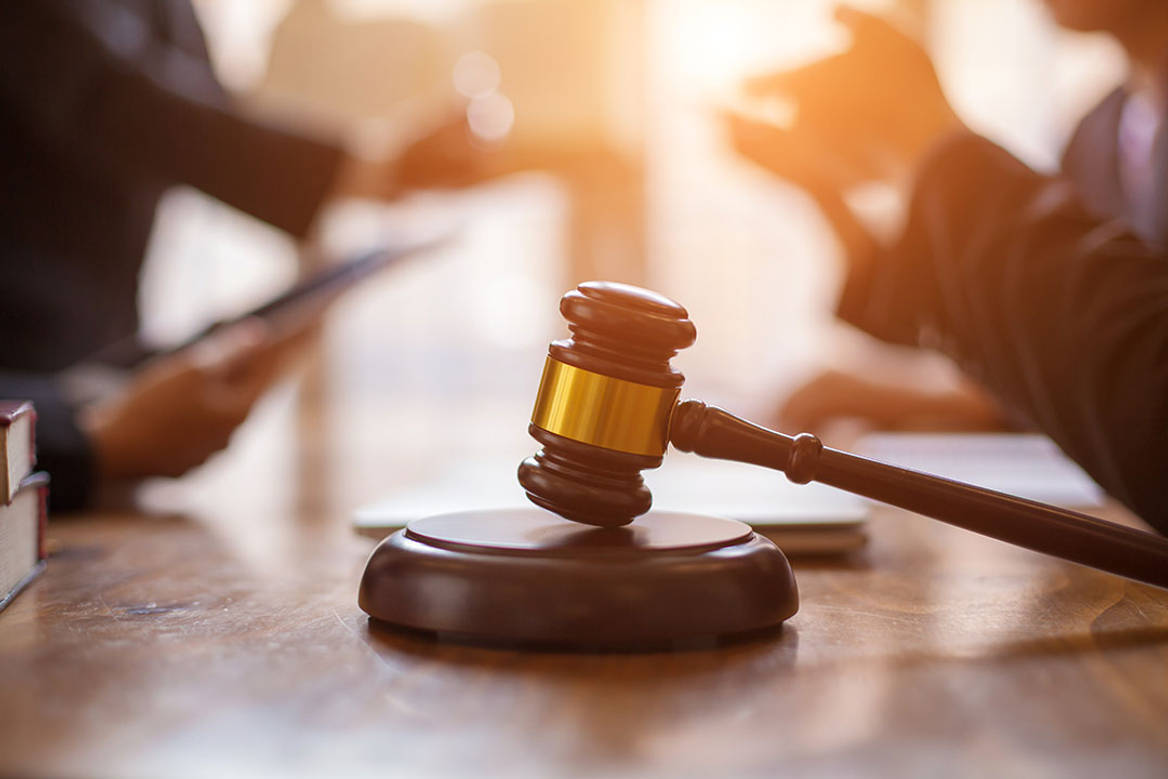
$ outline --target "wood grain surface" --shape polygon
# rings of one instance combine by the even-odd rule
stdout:
[[[835,562],[795,562],[803,607],[780,633],[729,646],[696,646],[650,654],[533,653],[453,645],[373,628],[356,604],[357,583],[373,542],[350,532],[347,518],[327,497],[338,472],[314,463],[258,486],[246,501],[233,486],[187,515],[105,513],[52,522],[49,571],[0,615],[0,774],[7,776],[466,775],[767,775],[1168,776],[1168,594],[887,509],[875,517],[870,547],[855,557]]]

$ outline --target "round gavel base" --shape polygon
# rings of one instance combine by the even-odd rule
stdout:
[[[360,586],[359,605],[375,620],[460,640],[494,643],[547,645],[581,649],[615,649],[654,646],[742,634],[777,626],[798,610],[795,579],[785,556],[773,543],[737,521],[701,515],[652,512],[623,528],[600,528],[569,522],[539,508],[477,511],[440,515],[418,520],[382,541],[370,557]]]

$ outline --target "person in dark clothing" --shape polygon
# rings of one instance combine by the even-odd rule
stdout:
[[[40,0],[30,3],[4,3],[0,15],[0,396],[32,399],[38,408],[40,461],[53,477],[53,506],[58,509],[85,506],[98,479],[180,474],[222,447],[297,342],[297,333],[278,338],[253,322],[213,340],[209,347],[153,365],[99,413],[82,414],[63,393],[58,372],[136,334],[138,280],[158,200],[169,187],[190,185],[304,240],[322,203],[335,196],[391,197],[414,186],[462,185],[476,180],[478,156],[458,123],[437,128],[390,161],[360,161],[331,138],[246,116],[216,79],[190,0]]]
[[[799,119],[786,131],[738,117],[731,121],[735,143],[743,153],[802,186],[815,198],[840,235],[847,258],[847,277],[836,312],[845,320],[887,342],[942,350],[1010,412],[1051,437],[1110,493],[1161,532],[1168,532],[1168,164],[1163,127],[1168,107],[1168,6],[1154,0],[1049,0],[1058,23],[1075,29],[1108,31],[1123,45],[1132,65],[1129,80],[1083,120],[1066,151],[1060,176],[1043,176],[963,126],[949,107],[924,50],[886,21],[843,7],[836,14],[853,32],[853,47],[841,55],[757,82],[759,89],[779,91],[799,101]],[[842,193],[857,181],[899,176],[911,180],[907,224],[888,246],[873,240],[846,206]]]

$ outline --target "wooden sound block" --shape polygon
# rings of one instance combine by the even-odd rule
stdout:
[[[774,544],[738,521],[694,514],[652,512],[621,528],[597,528],[565,520],[547,511],[533,508],[452,513],[417,520],[381,542],[370,558],[360,586],[359,605],[374,619],[413,629],[436,632],[456,639],[499,643],[542,644],[575,648],[635,648],[745,633],[779,625],[798,610],[795,578],[784,555]]]

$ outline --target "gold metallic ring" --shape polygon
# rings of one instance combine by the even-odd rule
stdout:
[[[667,446],[671,414],[681,388],[666,388],[640,384],[603,375],[563,363],[549,356],[546,361],[531,421],[537,427],[562,437],[613,450],[641,455],[663,456]]]

